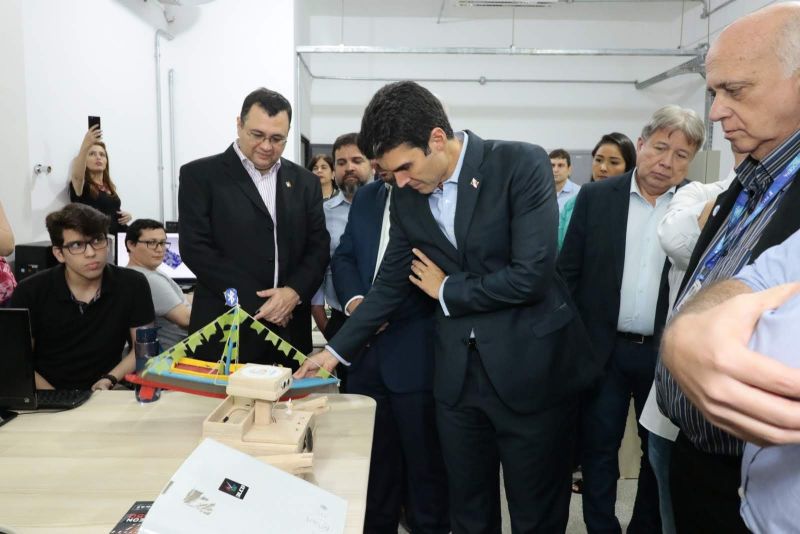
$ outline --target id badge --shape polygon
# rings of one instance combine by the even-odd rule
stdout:
[[[702,286],[702,282],[699,280],[695,280],[686,292],[679,305],[675,307],[674,313],[677,313],[684,305],[687,302],[691,299],[701,290]]]

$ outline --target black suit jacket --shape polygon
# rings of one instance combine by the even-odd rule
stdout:
[[[617,329],[626,246],[627,223],[630,200],[630,190],[633,170],[622,175],[586,185],[579,192],[558,261],[558,267],[574,298],[592,341],[594,349],[605,365],[613,350]],[[663,317],[668,303],[668,279],[669,261],[665,260],[661,273],[656,318]],[[660,329],[656,320],[655,333],[657,338]]]
[[[224,302],[223,291],[229,287],[237,288],[240,305],[253,315],[264,301],[255,291],[274,287],[274,223],[254,184],[231,145],[224,153],[190,162],[180,169],[179,210],[180,251],[184,261],[198,277],[189,329],[193,332],[229,309]],[[306,354],[311,351],[310,300],[322,281],[329,258],[329,235],[325,227],[321,191],[318,178],[302,167],[282,158],[277,176],[276,199],[278,251],[278,285],[291,287],[299,294],[302,303],[295,308],[292,319],[286,329],[269,325]],[[266,342],[249,346],[243,339],[240,361],[263,361],[270,348]]]
[[[457,247],[452,245],[439,228],[430,210],[428,196],[404,187],[392,193],[390,241],[377,279],[364,301],[329,344],[344,358],[357,358],[359,348],[407,297],[413,286],[408,280],[413,246],[421,250],[449,276],[444,288],[444,299],[451,315],[447,318],[437,304],[434,393],[439,400],[453,406],[459,399],[466,371],[470,331],[474,331],[479,355],[500,399],[514,411],[532,412],[570,399],[594,381],[598,370],[591,355],[588,339],[562,280],[555,272],[558,209],[549,159],[543,148],[524,143],[483,140],[470,131],[458,188],[455,228]]]
[[[408,393],[432,390],[434,359],[434,328],[433,319],[436,302],[415,287],[409,292],[408,297],[388,319],[388,327],[380,333],[370,338],[368,345],[353,364],[350,377],[358,373],[364,358],[378,358],[377,367],[383,384],[393,393]],[[343,305],[355,296],[367,294],[372,286],[378,252],[384,212],[389,191],[379,179],[359,189],[353,200],[345,230],[331,261],[333,281],[339,300]]]

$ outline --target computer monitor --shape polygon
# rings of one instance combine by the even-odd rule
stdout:
[[[0,408],[31,410],[36,408],[34,369],[29,314],[28,309],[0,308],[0,330],[3,334],[0,340],[2,344],[2,356],[0,360]]]
[[[180,255],[179,240],[179,234],[168,232],[166,234],[170,247],[167,251],[164,261],[158,268],[159,271],[171,278],[180,285],[189,285],[196,282],[196,277],[183,261]],[[116,245],[116,264],[123,267],[127,266],[129,259],[129,254],[125,244],[126,233],[122,232],[117,234]]]

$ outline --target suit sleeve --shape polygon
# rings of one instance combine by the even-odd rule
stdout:
[[[309,302],[322,283],[330,258],[330,237],[326,227],[321,189],[318,178],[309,182],[311,186],[307,188],[304,206],[306,221],[305,249],[299,264],[289,266],[285,285],[295,290],[298,294],[302,302]]]
[[[212,293],[221,297],[230,284],[230,280],[236,280],[239,291],[239,300],[246,310],[255,310],[264,302],[258,298],[253,291],[246,291],[241,288],[259,288],[260,284],[234,260],[224,255],[216,245],[212,234],[211,213],[213,192],[207,176],[200,175],[205,169],[198,169],[198,165],[185,165],[180,169],[179,182],[179,216],[181,256],[202,284],[210,289]]]
[[[584,186],[578,193],[558,260],[558,269],[564,280],[572,296],[576,295],[582,269],[585,246],[587,223],[587,215],[589,200],[590,188]]]
[[[531,304],[540,300],[550,289],[554,273],[557,243],[558,208],[555,196],[552,169],[546,154],[541,148],[535,148],[520,155],[514,175],[509,186],[508,199],[510,222],[510,256],[507,266],[497,271],[481,275],[466,272],[450,273],[443,290],[443,297],[452,318],[474,313],[488,312],[523,304]]]
[[[364,287],[363,281],[358,268],[358,261],[357,252],[359,243],[357,239],[357,226],[360,221],[360,210],[366,207],[363,201],[363,196],[358,191],[353,201],[347,223],[343,234],[331,260],[333,283],[339,301],[343,306],[357,295],[365,295],[370,287]],[[362,228],[363,232],[369,229]]]
[[[396,196],[392,194],[390,213],[391,224],[389,241],[377,278],[363,301],[334,337],[329,344],[340,356],[351,362],[358,357],[359,351],[374,333],[406,299],[412,285],[408,278],[412,259],[411,246],[397,215]]]

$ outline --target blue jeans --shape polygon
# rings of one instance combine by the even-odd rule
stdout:
[[[656,479],[659,497],[659,507],[663,534],[676,534],[671,495],[670,490],[669,474],[670,464],[673,442],[667,439],[661,437],[651,432],[649,435],[648,446],[648,458]]]

